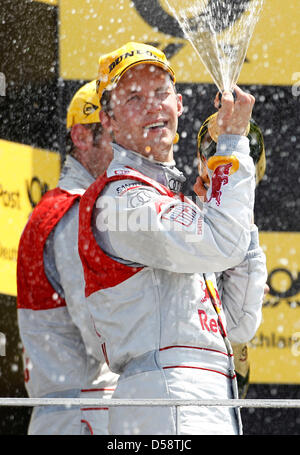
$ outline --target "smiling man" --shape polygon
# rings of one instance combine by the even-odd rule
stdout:
[[[90,186],[80,202],[79,249],[85,276],[85,295],[97,330],[105,341],[105,351],[110,369],[120,375],[114,398],[226,399],[236,397],[236,381],[231,348],[226,332],[239,322],[239,313],[232,318],[228,327],[218,292],[215,273],[242,263],[250,244],[255,182],[253,162],[249,155],[249,141],[244,135],[254,104],[254,98],[236,87],[237,99],[235,104],[231,93],[223,93],[222,106],[217,114],[220,133],[216,154],[208,164],[211,177],[218,187],[218,198],[214,198],[215,188],[210,188],[207,200],[201,208],[179,192],[186,177],[175,166],[172,147],[176,139],[177,123],[182,111],[182,99],[175,89],[175,75],[164,54],[156,48],[140,43],[128,43],[121,48],[100,58],[99,67],[98,90],[101,106],[101,123],[113,136],[114,158],[105,175]],[[110,408],[110,433],[115,434],[236,434],[241,432],[239,410],[225,407],[209,408],[184,406],[177,411],[174,407],[130,407]],[[255,330],[257,321],[250,320],[248,330]]]
[[[113,116],[103,114],[102,119],[106,127],[112,130],[116,143],[125,148],[156,160],[172,161],[172,146],[175,134],[177,130],[178,118],[182,112],[182,96],[176,94],[174,86],[170,77],[172,75],[161,68],[147,64],[140,64],[139,66],[129,69],[121,79],[111,96],[109,107],[113,112]]]

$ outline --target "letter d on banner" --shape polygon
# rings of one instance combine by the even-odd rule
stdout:
[[[0,356],[5,356],[6,354],[6,338],[4,334],[0,332]]]

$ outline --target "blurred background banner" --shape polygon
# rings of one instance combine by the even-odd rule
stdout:
[[[251,382],[263,383],[292,384],[300,384],[300,274],[299,270],[300,256],[300,233],[272,232],[261,232],[260,241],[267,257],[269,294],[265,297],[263,312],[263,321],[251,343],[250,356],[251,366]]]
[[[120,1],[117,9],[116,3],[105,0],[91,0],[87,2],[80,0],[60,0],[60,74],[63,79],[93,79],[97,73],[97,55],[107,53],[128,41],[140,41],[154,44],[166,53],[176,73],[177,82],[184,83],[212,83],[211,79],[189,42],[184,39],[182,31],[170,13],[166,1],[150,0],[152,1],[130,0]],[[297,12],[299,15],[299,5],[296,1],[283,2],[279,0],[270,0],[265,2],[261,16],[255,30],[239,80],[240,84],[290,85],[291,79],[291,74],[295,69],[294,59],[299,51],[299,32],[297,20]],[[190,1],[182,0],[178,4],[187,7]]]
[[[64,158],[66,109],[74,93],[81,85],[97,76],[99,56],[116,48],[128,41],[142,41],[156,46],[165,52],[176,72],[178,90],[183,96],[184,112],[179,121],[180,142],[175,146],[175,158],[178,166],[188,177],[184,192],[191,196],[197,175],[196,154],[197,133],[202,122],[215,111],[213,104],[216,88],[192,47],[185,39],[174,17],[170,15],[165,0],[43,0],[1,0],[0,17],[0,73],[1,77],[0,108],[0,330],[6,337],[6,357],[0,357],[0,396],[25,396],[16,314],[16,293],[15,270],[18,241],[29,215],[45,190],[53,188],[58,180],[61,162]],[[299,0],[265,0],[261,16],[253,35],[239,80],[243,89],[251,91],[256,99],[253,116],[262,129],[265,141],[267,166],[266,173],[256,191],[255,221],[259,228],[261,243],[267,256],[269,292],[263,305],[263,321],[250,345],[250,384],[247,398],[300,398],[300,202],[299,185],[300,153],[300,15]],[[245,434],[297,434],[300,417],[298,411],[257,410],[243,410]],[[0,432],[25,433],[28,419],[28,410],[1,408],[0,413]],[[180,0],[185,7],[189,4],[189,0]]]
[[[1,219],[0,228],[0,293],[16,296],[16,263],[19,238],[31,212],[46,191],[53,188],[57,185],[60,168],[60,156],[56,153],[24,145],[2,140],[0,138],[0,215]]]

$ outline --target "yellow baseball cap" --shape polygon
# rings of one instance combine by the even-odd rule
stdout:
[[[112,90],[127,70],[139,64],[152,64],[162,68],[169,73],[174,83],[175,83],[175,74],[168,61],[164,53],[156,47],[142,43],[133,42],[129,42],[117,50],[99,57],[99,67],[97,85],[97,90],[100,100],[105,90]]]
[[[67,128],[70,128],[76,124],[83,124],[98,123],[100,122],[99,113],[100,109],[99,98],[96,91],[96,79],[83,86],[76,92],[71,101],[67,111]]]

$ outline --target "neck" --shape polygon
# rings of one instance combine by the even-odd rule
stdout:
[[[145,158],[154,163],[167,164],[167,165],[170,164],[174,163],[173,151],[172,153],[160,153],[159,155],[155,154],[148,153],[144,152],[146,153],[138,153],[141,155]]]
[[[143,154],[127,148],[115,142],[113,144],[113,148],[118,151],[127,151],[134,155],[138,159],[142,161],[140,162],[148,162],[149,164],[153,164],[164,165],[168,167],[172,166],[176,166],[176,163],[173,157],[173,153],[165,159],[165,155],[157,157],[161,159],[159,159],[148,153]]]
[[[167,162],[156,161],[130,150],[125,149],[116,143],[113,143],[114,157],[115,163],[131,167],[164,185],[168,187],[174,192],[178,192],[182,191],[182,186],[185,181],[185,177],[176,167],[175,161]]]
[[[151,150],[150,152],[144,151],[143,153],[139,153],[143,156],[147,158],[152,161],[162,163],[170,163],[174,161],[173,150],[172,148],[171,150],[167,151],[162,151],[158,153],[154,154],[151,154]]]
[[[152,162],[163,163],[172,163],[174,160],[173,150],[173,146],[172,146],[168,149],[160,151],[156,151],[152,153],[151,148],[150,146],[148,151],[147,147],[145,150],[135,150],[125,145],[125,146],[120,143],[114,142],[116,143],[123,148],[127,150],[133,151],[135,153],[144,157]]]
[[[97,179],[99,175],[101,175],[106,169],[108,164],[103,160],[103,162],[101,161],[94,162],[96,161],[91,159],[92,157],[91,153],[83,152],[79,149],[76,149],[77,153],[74,153],[73,157],[77,160],[94,179]]]

